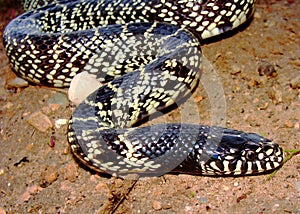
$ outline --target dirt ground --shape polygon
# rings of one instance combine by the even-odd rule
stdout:
[[[112,194],[120,194],[123,190],[128,193],[114,213],[290,213],[300,213],[300,156],[296,155],[289,161],[268,181],[268,175],[232,178],[179,175],[169,175],[140,179],[129,192],[126,188],[126,181],[102,176],[88,170],[77,163],[69,151],[66,135],[67,125],[53,126],[58,119],[69,119],[73,109],[66,99],[66,95],[52,88],[29,85],[24,88],[9,88],[9,83],[15,76],[9,65],[2,43],[0,43],[0,150],[0,213],[100,213],[106,205],[113,205]],[[226,115],[217,115],[216,119],[225,118],[224,123],[227,127],[261,134],[277,142],[286,150],[300,149],[300,0],[263,0],[258,3],[253,20],[238,32],[225,38],[203,46],[203,53],[213,67],[218,79],[216,85],[202,81],[195,93],[179,111],[174,111],[163,117],[163,121],[180,121],[180,112],[187,111],[190,118],[194,118],[193,112],[198,114],[202,124],[214,124],[216,113],[212,110],[214,103],[206,86],[216,86],[220,83],[224,91],[225,105],[221,106]],[[43,132],[30,125],[27,120],[40,111],[45,117],[41,125],[47,125],[47,117],[54,128]],[[2,8],[0,19],[0,37],[6,25],[19,12],[11,6],[6,9]],[[51,147],[48,143],[50,139],[55,145]]]

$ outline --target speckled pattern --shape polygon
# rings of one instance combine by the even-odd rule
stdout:
[[[8,25],[4,33],[4,44],[8,55],[15,71],[22,77],[32,82],[60,87],[68,86],[72,78],[78,73],[82,71],[90,59],[99,52],[109,56],[115,53],[109,46],[118,42],[116,38],[125,37],[122,27],[110,28],[101,28],[101,26],[119,24],[155,21],[168,23],[179,26],[188,30],[200,39],[211,37],[232,29],[246,21],[253,13],[253,0],[228,2],[218,1],[215,5],[214,1],[195,1],[191,0],[169,1],[148,0],[144,1],[136,0],[126,0],[122,1],[116,0],[105,1],[101,0],[90,0],[82,1],[63,1],[31,11],[17,18]],[[108,70],[119,70],[123,60],[116,65],[111,65],[113,60],[100,56],[102,66],[97,66],[104,72]],[[28,5],[36,1],[27,1],[24,6],[29,9],[40,6],[37,4]],[[103,75],[99,77],[99,82],[107,79]],[[43,1],[36,2],[43,3]]]

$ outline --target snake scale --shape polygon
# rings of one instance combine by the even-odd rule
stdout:
[[[192,92],[197,85],[201,74],[201,56],[200,41],[229,31],[237,27],[250,18],[254,10],[254,0],[73,0],[43,1],[26,1],[24,6],[28,11],[8,24],[3,35],[5,48],[14,71],[23,78],[37,84],[59,87],[67,87],[75,75],[83,71],[96,75],[98,80],[105,84],[93,93],[76,108],[69,124],[68,138],[73,154],[85,165],[97,171],[120,176],[131,174],[137,174],[141,176],[157,176],[170,172],[200,175],[251,175],[271,171],[280,166],[283,160],[283,150],[275,143],[259,135],[220,127],[179,123],[161,124],[150,126],[133,126],[139,121],[158,111],[177,103]]]

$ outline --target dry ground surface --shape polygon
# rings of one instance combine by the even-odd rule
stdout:
[[[127,191],[125,181],[96,174],[79,165],[71,155],[66,137],[67,126],[55,127],[43,132],[29,124],[28,119],[37,112],[41,112],[48,117],[53,125],[58,119],[68,119],[74,109],[64,98],[64,94],[52,88],[30,85],[24,88],[9,88],[9,83],[15,76],[9,65],[2,43],[0,43],[0,158],[0,213],[100,213],[105,206],[113,204],[111,193],[118,194],[123,191],[129,193],[114,213],[300,213],[300,156],[296,155],[289,161],[268,181],[268,175],[232,178],[183,175],[169,175],[141,179],[134,185],[131,191]],[[300,148],[300,2],[296,0],[263,0],[258,2],[256,12],[252,21],[238,32],[220,40],[204,45],[203,52],[213,67],[218,78],[216,83],[221,83],[227,105],[221,106],[220,111],[225,109],[225,125],[228,127],[261,134],[277,142],[285,149],[291,150]],[[194,119],[197,113],[202,124],[213,124],[217,113],[212,110],[215,105],[210,94],[205,87],[213,85],[202,81],[195,93],[179,111],[173,111],[160,119],[164,121],[180,121],[180,112],[186,112],[185,121]],[[6,25],[20,10],[13,4],[0,1],[0,37]],[[48,145],[49,138],[56,140],[53,148]],[[38,121],[43,126],[47,119]],[[224,115],[216,116],[217,120]]]

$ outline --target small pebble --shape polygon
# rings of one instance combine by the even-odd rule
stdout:
[[[73,190],[72,185],[70,181],[64,180],[65,181],[61,181],[60,184],[60,190],[64,190],[69,191]]]
[[[18,201],[19,204],[21,204],[28,201],[29,200],[31,196],[29,192],[27,191],[25,192],[19,196]]]
[[[268,108],[269,104],[267,101],[266,103],[265,103],[257,109],[261,110],[266,110]]]
[[[256,80],[252,79],[248,81],[248,86],[250,87],[254,87],[259,85],[260,83]]]
[[[277,76],[277,73],[275,69],[274,65],[270,64],[272,63],[265,62],[261,62],[259,65],[258,70],[258,72],[260,76],[275,77]]]
[[[38,130],[42,132],[46,132],[49,129],[53,127],[53,126],[50,120],[46,115],[39,111],[34,113],[33,113],[28,117],[27,122],[31,125]]]
[[[242,72],[242,71],[241,67],[237,65],[233,65],[231,69],[231,70],[230,74],[235,75],[236,75]]]
[[[41,109],[43,113],[48,114],[52,113],[51,112],[51,111],[50,107],[46,106],[43,106],[45,107],[41,107],[43,108]]]
[[[163,190],[161,189],[153,189],[155,190],[151,191],[152,194],[156,196],[159,196],[163,194]]]
[[[165,203],[167,204],[163,204],[162,209],[171,209],[172,208],[172,204],[170,203]]]
[[[152,206],[154,210],[161,210],[162,208],[161,202],[157,201],[153,201]]]
[[[107,191],[108,193],[109,190],[107,184],[103,183],[105,182],[100,181],[100,183],[99,181],[95,188],[95,191],[102,192]]]
[[[191,206],[185,206],[184,210],[186,214],[191,214],[195,212],[193,212],[194,210],[192,206]]]
[[[205,98],[202,96],[197,96],[195,99],[196,104],[197,103],[203,100]]]
[[[62,154],[66,155],[69,154],[69,150],[70,150],[69,146],[66,146],[64,149]]]
[[[62,174],[64,174],[64,179],[73,182],[75,181],[78,175],[78,171],[77,173],[78,166],[73,162],[71,162],[65,166],[61,171],[62,171]]]
[[[48,99],[48,103],[49,105],[52,104],[56,104],[61,106],[68,105],[69,103],[69,101],[67,95],[63,93],[58,92],[56,93]]]
[[[254,103],[258,103],[260,100],[258,98],[254,98],[252,102]]]
[[[6,212],[4,208],[2,207],[0,207],[0,214],[6,214]]]
[[[230,190],[230,187],[225,185],[224,187],[223,185],[223,190],[226,191]]]
[[[57,180],[58,176],[59,176],[58,169],[56,165],[52,165],[54,166],[49,166],[45,169],[46,170],[42,172],[40,178],[41,176],[40,186],[44,188],[47,187]]]
[[[290,83],[291,87],[294,89],[300,88],[300,75],[296,77],[291,80]]]
[[[277,211],[280,206],[279,204],[274,204],[272,207],[272,212],[273,212]]]
[[[91,175],[90,177],[90,181],[97,183],[99,178],[100,178],[100,176],[96,174],[95,175]]]
[[[55,126],[56,128],[60,128],[62,126],[67,124],[68,123],[68,119],[57,119],[55,122]]]
[[[271,99],[274,104],[278,104],[282,102],[283,96],[281,91],[276,89],[276,88],[273,87],[273,88],[268,91],[269,98]]]
[[[210,200],[206,197],[199,197],[199,201],[202,203],[206,203]]]
[[[41,190],[42,192],[42,188],[41,187],[37,185],[32,185],[34,186],[27,187],[26,191],[22,194],[19,196],[18,200],[18,204],[23,204],[23,203],[28,201],[30,199],[31,195],[34,195],[40,192]]]
[[[256,19],[260,19],[261,18],[261,14],[260,13],[256,11],[254,14],[254,18]]]
[[[285,124],[285,127],[289,128],[293,128],[294,126],[293,122],[289,120],[286,120],[284,124]]]
[[[17,77],[15,78],[8,83],[8,87],[11,88],[13,87],[18,88],[27,87],[29,85],[27,81],[21,78]]]
[[[300,181],[296,181],[295,185],[298,192],[299,190],[300,192]]]
[[[10,109],[15,105],[11,102],[7,102],[3,107],[5,108],[3,109]]]
[[[294,59],[292,62],[294,65],[299,66],[300,66],[300,59]]]

